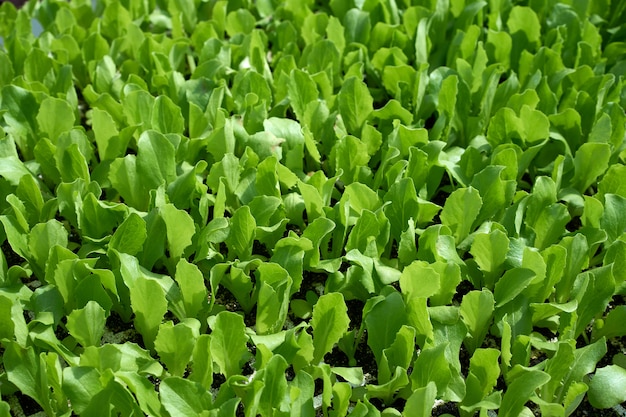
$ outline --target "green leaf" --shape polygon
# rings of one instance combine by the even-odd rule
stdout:
[[[329,353],[335,345],[348,329],[350,320],[347,314],[347,308],[343,296],[339,293],[329,293],[321,296],[313,308],[311,325],[313,329],[314,356],[313,363],[317,363],[321,361],[326,353]]]
[[[293,281],[286,270],[279,265],[274,263],[262,263],[257,270],[257,283],[258,294],[256,322],[256,326],[258,334],[268,334],[275,333],[281,330],[286,319],[289,307],[289,298]]]
[[[119,377],[128,390],[132,393],[137,400],[142,411],[147,414],[158,415],[162,413],[162,406],[157,393],[155,392],[154,387],[150,380],[144,376],[136,373],[122,373]]]
[[[177,209],[173,204],[166,204],[158,208],[159,215],[163,220],[166,228],[167,244],[169,255],[173,258],[178,258],[182,256],[186,248],[191,245],[193,237],[195,233],[195,225],[193,219],[186,211]]]
[[[143,374],[148,375],[159,376],[163,374],[163,368],[155,359],[151,357],[149,352],[143,349],[134,343],[130,343],[114,344],[110,343],[97,347],[90,347],[86,348],[81,356],[80,361],[81,366],[86,366],[97,369],[102,372],[109,370],[118,373],[121,371],[132,372],[137,372],[141,370]]]
[[[580,293],[577,295],[578,305],[577,313],[578,317],[575,334],[577,336],[581,334],[594,317],[605,310],[612,297],[615,287],[615,283],[612,271],[612,267],[608,266],[596,268],[580,274]]]
[[[0,110],[4,111],[3,116],[4,120],[7,125],[6,131],[12,134],[24,157],[30,159],[35,146],[35,135],[38,129],[38,122],[36,117],[39,107],[34,95],[29,91],[13,85],[5,85],[2,89],[1,95],[2,99]],[[26,112],[22,109],[30,109]]]
[[[309,73],[317,76],[314,78],[323,92],[327,89],[332,89],[333,86],[339,86],[339,79],[341,63],[341,53],[336,45],[328,39],[322,39],[311,45],[307,46],[303,52],[301,60],[301,66],[306,67]],[[323,74],[316,75],[322,71]]]
[[[403,179],[393,185],[385,196],[385,201],[392,202],[385,207],[385,213],[390,222],[392,237],[399,241],[402,232],[407,228],[409,219],[413,219],[417,224],[417,215],[419,211],[419,203],[413,181],[410,179]]]
[[[219,283],[229,290],[235,297],[240,304],[245,313],[249,313],[254,305],[255,303],[255,297],[253,297],[253,283],[251,278],[247,272],[244,269],[237,266],[231,266],[229,275],[221,271],[227,270],[227,264],[217,264],[221,267],[215,267],[214,271],[218,272],[223,276],[213,278],[211,276],[212,283],[215,278],[215,286]],[[219,281],[216,279],[222,279]]]
[[[573,415],[587,393],[592,404],[607,407],[623,401],[623,381],[624,355],[607,356],[607,344],[624,336],[626,280],[625,56],[624,1],[330,0],[188,0],[31,2],[18,9],[10,1],[0,4],[0,319],[2,400],[16,390],[40,403],[42,414],[62,416],[306,416],[419,416],[446,412],[435,400],[457,404],[459,416]],[[339,366],[336,348],[345,354],[349,366]],[[0,400],[0,415],[15,411],[4,402]],[[375,364],[361,363],[368,348]]]
[[[232,91],[233,97],[240,110],[244,112],[252,110],[247,100],[252,100],[260,105],[264,109],[268,108],[272,101],[272,96],[271,91],[264,77],[260,74],[252,70],[240,71],[234,79]]]
[[[576,278],[581,271],[587,267],[589,260],[589,247],[585,236],[581,234],[577,234],[571,237],[564,237],[558,247],[565,249],[565,251],[561,250],[554,251],[552,259],[546,259],[546,264],[550,260],[554,262],[559,262],[554,266],[563,264],[563,276],[556,280],[556,295],[557,302],[563,303],[569,301],[573,285]],[[554,274],[561,274],[558,270]]]
[[[164,134],[171,133],[175,133],[182,134],[184,129],[184,119],[182,115],[181,110],[168,96],[160,95],[155,101],[152,112],[151,125],[154,129]]]
[[[44,410],[49,415],[55,414],[52,407],[45,362],[44,363],[45,353],[41,353],[39,357],[35,352],[32,347],[25,348],[21,347],[15,342],[2,342],[5,347],[5,351],[3,355],[3,361],[9,381],[16,386],[23,393],[35,400]]]
[[[63,391],[67,394],[69,401],[71,401],[72,407],[76,413],[83,414],[98,395],[102,392],[104,388],[100,373],[96,368],[85,366],[80,366],[76,367],[66,367],[63,371]]]
[[[606,339],[602,338],[597,341],[584,347],[575,350],[573,361],[569,362],[569,367],[564,375],[561,379],[561,384],[556,388],[555,398],[556,402],[560,403],[566,400],[570,386],[579,382],[586,375],[593,372],[599,360],[607,353]]]
[[[109,248],[131,255],[135,255],[140,252],[147,237],[146,222],[137,213],[130,213],[127,217],[114,232],[109,243]]]
[[[190,380],[200,383],[205,389],[209,390],[213,381],[213,361],[210,352],[210,344],[211,336],[202,333],[196,340],[193,351],[192,356],[193,369],[189,377]]]
[[[97,199],[93,193],[88,193],[83,200],[82,205],[82,210],[79,215],[78,222],[80,228],[83,235],[95,238],[101,238],[110,234],[113,229],[120,224],[127,213],[127,207],[121,204],[108,203]]]
[[[592,340],[597,340],[602,337],[611,339],[617,337],[621,337],[626,335],[626,330],[623,325],[626,319],[626,306],[622,305],[618,305],[611,310],[609,312],[603,320],[595,320],[592,335]]]
[[[363,383],[364,379],[363,369],[359,367],[355,368],[356,367],[332,367],[331,370],[332,373],[340,376],[348,382],[357,385]]]
[[[348,252],[353,249],[356,249],[371,256],[377,257],[381,256],[388,242],[389,236],[389,222],[382,212],[375,214],[368,210],[364,210],[349,235],[345,250]],[[370,240],[376,243],[377,252],[372,254],[367,252]]]
[[[108,313],[111,309],[113,305],[112,298],[106,290],[112,291],[115,295],[116,289],[113,283],[114,277],[109,274],[103,274],[93,273],[88,275],[77,282],[74,295],[75,305],[78,307],[86,306],[87,303],[91,301],[95,301]]]
[[[299,69],[295,69],[290,73],[288,85],[287,84],[290,104],[299,121],[304,125],[308,125],[311,123],[305,115],[310,103],[317,101],[318,97],[318,90],[315,83],[309,74]]]
[[[24,205],[28,216],[28,221],[30,225],[38,222],[40,218],[44,218],[49,214],[45,211],[50,209],[50,203],[45,204],[40,186],[32,175],[27,175],[20,178],[16,191],[16,195]],[[7,202],[9,202],[7,195]]]
[[[509,249],[509,240],[505,233],[497,229],[487,233],[480,233],[475,236],[471,246],[470,251],[479,267],[485,274],[485,283],[489,289],[493,288],[496,278],[502,272],[507,253]]]
[[[356,136],[360,136],[360,132],[363,125],[373,110],[373,99],[365,83],[355,77],[351,77],[344,82],[337,97],[338,103],[339,111],[346,126],[348,133]]]
[[[292,295],[299,290],[303,280],[304,260],[305,256],[313,251],[313,242],[306,238],[303,233],[303,237],[297,239],[290,236],[282,239],[276,242],[271,259],[272,262],[276,262],[288,272],[293,281],[290,292]],[[309,231],[314,232],[314,228]],[[324,237],[320,236],[318,239]]]
[[[416,236],[416,232],[415,225],[413,219],[409,219],[408,224],[408,228],[401,233],[398,251],[398,258],[402,264],[408,264],[414,260],[417,255]]]
[[[137,142],[138,149],[137,156],[137,174],[142,177],[143,182],[142,186],[148,190],[156,188],[164,183],[168,184],[176,179],[175,148],[168,138],[156,131],[148,130],[141,134]]]
[[[622,214],[626,208],[626,198],[622,196],[613,194],[604,194],[605,204],[604,211],[600,220],[600,225],[607,234],[608,236],[608,242],[611,243],[623,235],[626,230],[626,220]]]
[[[440,214],[442,224],[450,228],[457,244],[463,241],[469,234],[472,230],[473,221],[478,215],[482,206],[482,200],[477,190],[471,187],[467,188],[461,188],[456,190],[449,195]]]
[[[512,35],[514,36],[520,32],[524,33],[526,41],[539,44],[541,35],[541,26],[538,18],[534,11],[530,7],[516,6],[510,12],[507,22],[507,25]]]
[[[597,178],[607,170],[611,153],[609,144],[603,143],[584,143],[576,152],[574,159],[574,175],[571,186],[579,191],[583,193],[592,185],[596,182]]]
[[[498,414],[504,416],[510,417],[515,416],[519,416],[523,409],[525,404],[531,397],[537,388],[541,386],[550,380],[550,375],[542,371],[516,365],[511,372],[515,372],[516,376],[509,384],[508,388],[503,396],[501,405]]]
[[[427,298],[436,294],[440,291],[441,283],[441,278],[439,273],[426,262],[422,261],[415,261],[403,269],[400,279],[400,287],[407,300],[413,298]]]
[[[92,126],[95,138],[99,156],[101,161],[106,160],[111,160],[123,156],[126,150],[126,146],[130,137],[125,138],[125,135],[120,134],[118,127],[110,113],[95,107],[92,111]]]
[[[0,327],[0,336],[9,340],[14,338],[21,347],[26,345],[28,334],[28,330],[24,315],[24,311],[20,304],[6,296],[2,295],[0,298],[0,310],[7,319],[2,324]]]
[[[104,387],[103,390],[93,397],[88,407],[83,414],[88,416],[101,414],[103,410],[109,410],[113,413],[124,411],[131,413],[140,413],[142,412],[132,393],[125,385],[122,379],[117,380],[110,370],[104,370],[102,377]]]
[[[610,365],[605,367],[597,369],[589,386],[588,398],[591,405],[596,408],[605,409],[613,407],[626,401],[626,370],[616,365]]]
[[[330,156],[336,175],[340,175],[341,180],[346,184],[350,184],[357,181],[361,180],[364,172],[367,173],[366,167],[370,159],[367,149],[367,145],[356,137],[348,135],[336,141],[331,151]]]
[[[262,370],[254,377],[265,384],[264,385],[259,400],[259,408],[261,413],[265,415],[271,415],[287,407],[288,403],[288,385],[285,376],[285,372],[289,365],[285,359],[280,355],[273,355]]]
[[[86,182],[90,182],[90,174],[87,160],[80,150],[78,145],[74,143],[69,146],[64,148],[62,147],[57,148],[56,163],[58,171],[59,171],[64,182],[72,182],[78,177]]]
[[[33,227],[28,237],[28,245],[30,253],[41,271],[45,270],[50,250],[56,245],[63,247],[67,247],[68,243],[68,233],[61,223],[53,219],[45,223],[39,223]]]
[[[81,309],[73,310],[67,317],[67,328],[70,333],[83,347],[94,346],[99,346],[101,338],[104,333],[106,320],[105,311],[96,301],[90,301]]]
[[[177,376],[173,376],[164,379],[160,384],[159,388],[160,396],[163,406],[170,414],[174,415],[179,414],[187,416],[198,416],[202,415],[204,411],[212,408],[212,397],[210,392],[199,384]]]
[[[3,76],[0,78],[0,82],[2,85],[6,85],[10,84],[12,79],[13,79],[15,74],[13,68],[11,60],[5,52],[0,55],[0,74]]]
[[[500,307],[512,300],[521,293],[536,276],[535,272],[529,269],[523,268],[514,268],[505,272],[505,273],[498,281],[495,285],[494,292],[494,297],[496,301],[496,307]]]
[[[3,417],[8,417],[11,415],[10,412],[11,409],[9,403],[8,403],[4,401],[0,401],[0,415],[5,416]]]
[[[176,273],[175,278],[180,288],[185,308],[186,317],[190,318],[197,317],[199,312],[204,308],[207,303],[207,291],[203,274],[197,266],[188,262],[184,258],[179,260],[176,266]]]
[[[343,19],[343,24],[345,28],[345,36],[347,44],[355,42],[364,45],[368,44],[371,31],[371,26],[369,13],[355,8],[348,10]]]
[[[131,306],[135,316],[134,321],[135,326],[141,334],[146,347],[153,349],[155,339],[159,330],[159,326],[167,310],[168,305],[164,291],[160,284],[154,280],[148,279],[141,277],[137,277],[132,286],[129,287]]]
[[[228,14],[226,21],[226,30],[229,35],[233,36],[237,34],[244,33],[248,34],[253,30],[255,22],[255,18],[249,10],[243,9],[238,9],[240,10],[233,11]]]
[[[182,377],[192,356],[194,348],[195,342],[199,336],[200,326],[200,322],[194,318],[188,318],[179,323],[175,324],[171,321],[160,324],[154,343],[155,349],[159,355],[159,357],[172,375]]]
[[[196,8],[193,1],[189,0],[177,0],[171,5],[181,12],[182,17],[181,17],[184,29],[189,34],[193,33],[194,28],[197,23],[197,13]]]
[[[346,382],[338,382],[333,385],[332,393],[333,391],[332,408],[332,412],[328,415],[335,417],[347,415],[348,409],[350,405],[350,399],[352,394],[352,390],[350,384]]]
[[[400,329],[394,341],[391,346],[383,350],[382,359],[378,371],[378,383],[382,385],[392,380],[392,373],[398,367],[404,369],[408,369],[412,361],[414,355],[415,339],[415,329],[404,324]]]
[[[295,412],[300,412],[300,416],[313,417],[315,412],[313,407],[314,387],[314,381],[310,374],[301,370],[297,372],[291,384],[291,393],[290,397],[292,400],[291,406],[292,410],[298,410]],[[295,396],[294,393],[300,394]]]
[[[598,198],[606,194],[615,194],[626,198],[626,165],[615,164],[610,166],[603,176],[598,185]]]
[[[20,159],[16,156],[10,155],[12,156],[6,156],[0,157],[0,176],[1,176],[8,181],[13,185],[18,185],[22,177],[26,175],[31,176],[33,175],[26,167]]]
[[[240,373],[242,366],[248,359],[250,355],[246,345],[249,338],[246,334],[245,325],[243,321],[243,317],[235,313],[224,311],[217,314],[214,322],[211,326],[212,331],[211,336],[210,351],[214,361],[219,367],[220,372],[227,378]]]
[[[383,351],[392,344],[396,337],[397,333],[403,325],[408,324],[408,316],[404,302],[400,293],[394,291],[378,302],[372,307],[370,311],[364,314],[364,320],[368,333],[367,342],[375,356],[377,363],[380,363]]]
[[[318,268],[321,261],[320,248],[322,253],[324,253],[323,246],[321,247],[322,242],[329,238],[331,232],[336,228],[336,224],[332,220],[325,218],[319,218],[310,223],[304,231],[302,236],[310,240],[314,249],[311,253],[309,263],[311,267]]]
[[[73,127],[75,120],[74,111],[68,102],[57,98],[49,97],[41,102],[37,116],[37,120],[41,131],[46,134],[51,141],[56,144],[57,140],[61,133],[69,131]]]
[[[231,219],[231,230],[229,236],[226,240],[226,243],[232,252],[233,258],[236,256],[241,260],[245,260],[249,259],[252,253],[252,247],[255,236],[256,222],[250,211],[249,206],[242,206],[234,213]]]
[[[512,180],[503,180],[502,174],[506,167],[501,166],[494,166],[492,165],[485,168],[473,177],[471,186],[477,189],[482,197],[483,205],[477,218],[474,224],[479,224],[486,220],[498,215],[499,212],[509,205],[513,198],[516,186],[516,182]]]
[[[140,176],[137,171],[136,155],[127,155],[123,158],[118,158],[111,163],[109,171],[109,180],[113,186],[123,198],[126,204],[140,210],[147,210],[149,201],[147,191],[144,186],[140,181]]]
[[[141,89],[137,89],[130,92],[125,96],[122,102],[124,113],[128,119],[129,124],[142,127],[141,131],[147,130],[151,128],[152,112],[155,101],[154,97],[146,91]]]
[[[406,417],[427,417],[432,415],[432,411],[437,395],[437,387],[435,383],[431,381],[426,386],[415,389],[407,400],[402,415]]]
[[[165,222],[158,212],[158,209],[153,209],[144,218],[146,225],[146,238],[142,252],[139,255],[140,262],[143,267],[152,268],[157,261],[165,255],[166,239],[167,232]]]
[[[444,392],[448,387],[452,378],[452,372],[449,364],[445,356],[445,352],[449,343],[442,343],[432,347],[426,348],[421,351],[414,363],[414,372],[410,375],[413,389],[426,387],[429,383],[434,382],[437,388],[437,396],[444,396]]]
[[[154,281],[160,285],[165,296],[170,310],[175,316],[181,320],[185,317],[184,307],[180,290],[171,277],[167,275],[162,275],[151,272],[139,265],[138,259],[132,256],[122,253],[118,253],[110,251],[108,256],[115,255],[111,260],[118,261],[114,258],[119,258],[119,268],[123,281],[127,288],[132,288],[137,281],[146,280]],[[124,293],[125,288],[118,283],[118,288]]]
[[[563,400],[563,395],[568,391],[569,387],[563,385],[565,379],[570,371],[570,369],[575,360],[575,347],[570,343],[563,341],[558,343],[557,349],[553,357],[546,360],[546,365],[544,369],[551,377],[550,381],[545,384],[541,387],[541,398],[546,401],[555,401],[559,402]],[[560,392],[557,397],[557,390]],[[567,381],[568,384],[573,381]]]
[[[480,406],[481,402],[491,393],[497,382],[500,372],[498,361],[500,354],[499,350],[488,348],[477,348],[470,359],[470,367],[468,376],[466,382],[467,393],[462,402],[462,409],[466,411],[471,411]]]
[[[566,225],[571,219],[571,218],[567,209],[563,204],[555,203],[546,207],[540,212],[535,221],[531,226],[535,232],[535,239],[534,246],[539,249],[544,249],[550,245],[557,242],[566,232]]]
[[[264,160],[258,165],[255,184],[256,190],[259,195],[280,197],[280,189],[277,171],[277,166],[278,162],[275,156],[270,156]]]
[[[460,308],[460,313],[463,321],[468,329],[468,336],[464,341],[466,348],[472,353],[481,346],[489,330],[491,324],[494,311],[495,303],[493,294],[486,288],[481,291],[471,291],[463,297]]]
[[[303,166],[305,139],[302,129],[299,123],[293,120],[271,117],[263,122],[264,131],[270,134],[283,143],[281,147],[283,151],[283,162],[286,167],[295,172],[299,172],[303,170]]]

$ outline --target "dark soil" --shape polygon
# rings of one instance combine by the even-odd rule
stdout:
[[[358,299],[354,299],[346,301],[347,308],[347,312],[350,320],[350,329],[359,329],[362,323],[363,308],[365,304],[364,302]]]
[[[254,327],[256,320],[256,303],[252,308],[247,314],[243,310],[241,306],[233,294],[224,287],[220,287],[217,293],[215,300],[215,305],[221,305],[228,311],[232,312],[236,312],[244,314],[244,322],[247,327]]]
[[[324,285],[328,277],[327,273],[319,272],[314,272],[305,270],[303,273],[303,278],[301,286],[299,293],[304,294],[309,290],[315,291],[316,288],[319,284]]]
[[[271,255],[265,244],[262,243],[256,240],[254,240],[253,245],[253,249],[252,253],[255,255],[259,255],[265,258],[266,259],[270,259]]]
[[[124,340],[139,345],[141,348],[146,349],[141,336],[134,327],[133,321],[125,322],[122,319],[116,312],[112,311],[107,319],[105,328],[114,334],[116,334],[124,332]]]
[[[18,8],[22,7],[27,1],[28,0],[2,0],[1,2],[0,0],[0,4],[5,2],[6,1],[12,3]]]
[[[377,384],[377,365],[374,354],[366,342],[367,336],[365,335],[358,345],[355,354],[355,358],[357,362],[357,366],[362,367],[364,374],[369,374],[372,379],[369,383],[373,384]]]
[[[440,416],[444,414],[448,414],[454,416],[459,416],[458,406],[456,403],[448,402],[434,408],[432,414],[432,416]]]
[[[14,252],[11,246],[7,240],[5,240],[0,247],[5,258],[9,268],[14,265],[21,265],[25,260],[20,256]]]
[[[599,417],[622,417],[618,412],[612,409],[602,410],[596,409],[591,406],[587,400],[587,396],[583,401],[570,417],[584,417],[588,416]],[[622,403],[622,406],[626,406],[626,403]]]
[[[379,398],[374,398],[370,400],[369,400],[371,404],[375,406],[380,410],[382,410],[389,407],[391,408],[395,408],[397,410],[403,410],[405,406],[406,402],[406,400],[402,398],[398,398],[393,401],[392,403],[388,404],[383,403]]]
[[[211,387],[214,389],[218,389],[226,382],[226,378],[220,373],[213,373],[213,379]]]
[[[29,416],[36,413],[42,412],[43,410],[39,404],[35,400],[28,396],[23,394],[20,392],[16,392],[15,395],[25,415]]]
[[[465,295],[471,291],[474,290],[474,287],[469,280],[462,280],[457,286],[456,291],[453,297],[453,303],[460,305],[461,302],[464,296]]]

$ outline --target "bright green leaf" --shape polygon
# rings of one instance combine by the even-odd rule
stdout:
[[[245,332],[245,327],[242,316],[235,313],[225,311],[218,314],[212,327],[210,347],[211,354],[215,363],[219,366],[220,371],[226,378],[240,373],[242,365],[247,361],[250,356],[246,344],[249,339]]]
[[[355,77],[351,77],[344,82],[338,95],[338,101],[339,111],[349,133],[359,137],[361,128],[373,110],[373,100],[365,83]]]
[[[192,318],[186,319],[179,323],[174,324],[170,321],[160,324],[154,343],[155,348],[160,358],[172,375],[182,377],[192,356],[196,339],[199,337],[200,324],[198,320]]]
[[[610,365],[605,367],[597,369],[590,384],[588,393],[589,401],[595,408],[604,409],[615,406],[626,401],[626,370],[616,365]]]
[[[314,364],[322,360],[325,354],[330,352],[335,344],[348,329],[350,321],[347,312],[347,308],[343,296],[339,293],[331,293],[322,295],[314,306],[311,324],[313,328],[314,358]]]
[[[79,343],[85,347],[92,346],[99,346],[101,338],[104,333],[106,320],[105,311],[96,301],[89,301],[84,308],[72,311],[67,317],[67,327],[70,333]]]

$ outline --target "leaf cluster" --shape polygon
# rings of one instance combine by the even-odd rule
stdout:
[[[626,327],[626,140],[626,1],[451,1],[149,0],[138,2],[119,0],[32,0],[19,10],[7,1],[0,6],[0,288],[0,415],[19,412],[18,395],[32,399],[47,416],[126,416],[429,416],[438,402],[454,404],[462,416],[572,415],[580,405],[607,409],[626,401]],[[42,34],[33,35],[33,21],[42,26]]]

